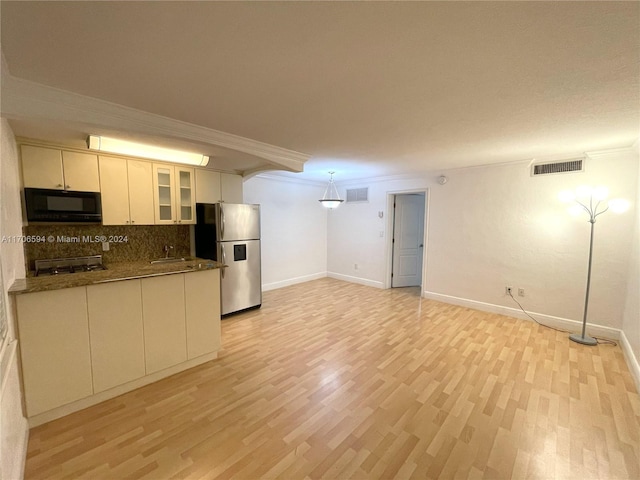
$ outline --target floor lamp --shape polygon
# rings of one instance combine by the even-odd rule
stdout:
[[[599,342],[594,338],[586,335],[586,327],[589,297],[591,279],[594,233],[594,229],[597,217],[610,210],[616,213],[621,213],[628,209],[629,203],[621,199],[612,199],[607,201],[608,193],[608,189],[602,186],[593,188],[586,186],[582,186],[573,191],[566,191],[560,192],[559,196],[560,200],[567,202],[572,202],[575,204],[568,210],[573,214],[580,214],[583,210],[589,215],[590,231],[590,238],[587,277],[584,311],[581,334],[572,334],[568,337],[573,341],[584,345],[595,346]]]

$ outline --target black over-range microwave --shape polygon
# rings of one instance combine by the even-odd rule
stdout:
[[[27,220],[31,222],[69,222],[98,223],[102,222],[101,196],[99,192],[86,192],[30,188],[24,188]]]

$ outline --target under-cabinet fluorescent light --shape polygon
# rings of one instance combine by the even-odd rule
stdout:
[[[87,139],[87,145],[90,150],[94,150],[112,153],[139,157],[156,160],[180,163],[199,166],[206,166],[210,158],[205,155],[166,148],[102,136],[89,135]]]

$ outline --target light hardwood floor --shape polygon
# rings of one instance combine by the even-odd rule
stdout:
[[[529,322],[422,299],[417,288],[381,290],[326,278],[265,293],[263,308],[223,320],[223,348],[220,359],[31,430],[25,477],[30,478],[170,478],[299,479],[306,478],[541,478],[640,478],[639,455],[640,401],[619,346],[586,347],[569,341],[566,335]]]

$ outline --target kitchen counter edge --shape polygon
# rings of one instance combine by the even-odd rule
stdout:
[[[31,277],[16,279],[8,290],[9,294],[13,295],[56,290],[122,281],[175,274],[188,273],[222,268],[224,264],[220,262],[196,258],[190,261],[151,265],[148,261],[113,263],[107,265],[108,270],[41,277]]]

